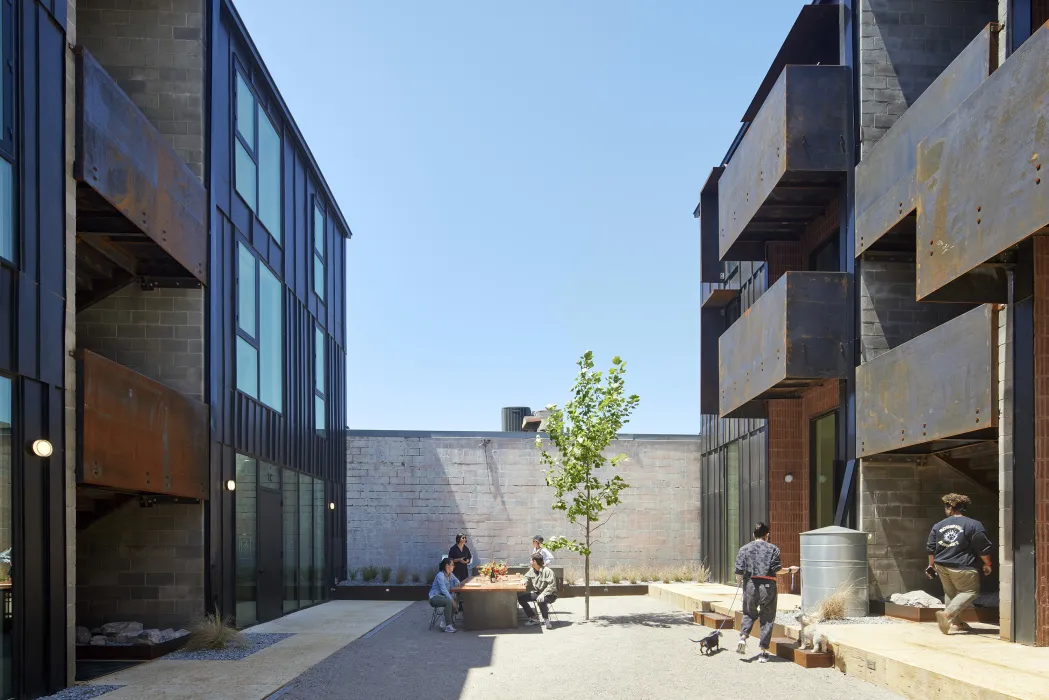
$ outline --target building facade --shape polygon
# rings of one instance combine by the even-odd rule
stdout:
[[[1036,436],[1049,411],[1039,394],[1046,364],[1040,354],[1042,271],[1039,233],[1049,222],[1039,191],[1047,85],[1039,69],[1049,57],[1049,6],[1026,0],[978,0],[944,3],[931,0],[845,0],[804,6],[743,119],[739,136],[704,185],[695,214],[700,220],[702,259],[703,554],[719,579],[731,579],[731,553],[757,519],[769,522],[786,564],[799,564],[801,532],[839,523],[868,532],[872,598],[937,585],[924,579],[925,538],[943,511],[938,497],[949,491],[967,492],[999,547],[993,575],[982,580],[983,592],[998,598],[1002,638],[1028,644],[1049,645],[1049,459]]]
[[[16,0],[2,4],[4,70],[0,106],[0,585],[4,598],[0,645],[0,698],[48,695],[71,682],[84,637],[106,622],[136,620],[151,628],[185,627],[206,611],[234,615],[243,627],[325,600],[345,569],[345,257],[350,228],[232,2],[219,0]]]

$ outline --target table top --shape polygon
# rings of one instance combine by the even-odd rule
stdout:
[[[524,576],[513,574],[499,577],[493,584],[487,577],[481,576],[470,577],[458,587],[450,589],[454,592],[468,592],[473,593],[507,591],[518,592],[524,592],[526,588]]]

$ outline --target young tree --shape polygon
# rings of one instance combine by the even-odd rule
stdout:
[[[615,468],[627,455],[619,454],[607,459],[603,453],[624,425],[640,401],[637,395],[624,396],[625,362],[616,356],[607,374],[594,370],[593,352],[587,351],[577,363],[580,370],[572,390],[572,397],[562,409],[553,404],[547,407],[551,412],[546,421],[546,437],[555,450],[549,452],[544,446],[544,437],[537,437],[536,445],[541,451],[541,462],[546,468],[546,483],[556,491],[552,509],[565,512],[568,522],[579,527],[583,536],[582,541],[561,536],[552,538],[548,545],[551,550],[567,549],[585,557],[585,618],[589,621],[590,559],[593,536],[612,516],[612,511],[602,520],[603,514],[620,503],[620,493],[630,486],[617,474],[602,482],[596,475],[597,470],[608,464]]]

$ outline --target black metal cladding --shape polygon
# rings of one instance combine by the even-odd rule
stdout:
[[[342,575],[345,557],[345,443],[346,407],[345,260],[349,230],[313,158],[232,5],[224,0],[209,0],[208,90],[211,96],[207,133],[211,241],[208,298],[207,398],[211,408],[211,498],[208,525],[211,559],[208,571],[208,598],[226,611],[234,608],[233,502],[222,485],[235,477],[236,452],[325,479],[327,501],[336,503],[335,511],[329,511],[325,582]],[[237,391],[235,371],[236,341],[236,243],[247,245],[271,268],[284,287],[283,409],[278,412]],[[259,101],[282,137],[282,235],[272,237],[234,189],[233,148],[234,70],[249,81]],[[315,197],[325,210],[326,286],[323,300],[314,293],[312,210]],[[317,326],[325,332],[326,432],[317,433],[314,412],[314,339]]]

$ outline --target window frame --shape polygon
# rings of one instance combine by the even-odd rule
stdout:
[[[314,426],[316,434],[323,437],[327,435],[327,378],[328,374],[327,367],[327,332],[315,321],[314,346]],[[318,398],[323,408],[323,415],[317,416]],[[318,388],[319,370],[323,370],[323,380]]]
[[[16,71],[14,45],[16,11],[12,0],[1,0],[0,5],[0,156],[10,167],[10,191],[5,194],[10,213],[11,252],[9,256],[0,251],[0,263],[16,269],[20,268],[21,242],[19,223],[18,191],[19,193],[17,152],[16,145],[16,112],[14,108],[16,99],[15,82]]]
[[[327,229],[327,212],[320,197],[316,193],[313,197],[312,222],[311,233],[313,265],[311,275],[313,279],[313,293],[321,303],[327,304],[326,298],[327,290],[327,258],[326,251]],[[321,293],[317,293],[318,285],[316,275],[318,261],[323,272],[323,278],[320,282]],[[318,243],[317,220],[319,216],[321,221],[319,248]]]
[[[234,378],[234,386],[238,392],[280,414],[284,412],[285,393],[283,383],[281,389],[279,406],[273,406],[262,398],[262,377],[263,371],[261,358],[263,341],[261,329],[262,324],[261,311],[261,274],[264,268],[274,279],[279,287],[284,288],[280,278],[246,241],[238,238],[235,243],[237,247],[235,281],[236,279],[236,292],[234,296],[235,309]],[[242,282],[242,249],[252,260],[254,265],[253,274],[254,328],[250,331],[242,327],[240,315],[241,299],[245,286]],[[254,349],[256,360],[256,396],[240,387],[240,370],[236,345],[241,339]],[[283,340],[285,325],[285,315],[283,294],[281,300],[280,316],[281,364],[284,364]]]
[[[234,69],[232,105],[234,138],[231,161],[233,172],[232,184],[234,193],[246,204],[266,232],[277,245],[283,247],[284,210],[283,151],[283,134],[276,121],[264,105],[246,70],[236,61]],[[260,188],[262,179],[260,164],[260,127],[264,118],[276,134],[278,142],[278,171],[280,175],[280,190],[278,194],[279,207],[277,231],[273,231],[261,218],[260,207]],[[254,165],[254,203],[248,202],[237,186],[237,167],[236,147],[238,143],[242,146]],[[239,91],[241,83],[247,88],[253,103],[252,126],[254,143],[249,144],[237,126],[241,121]]]

